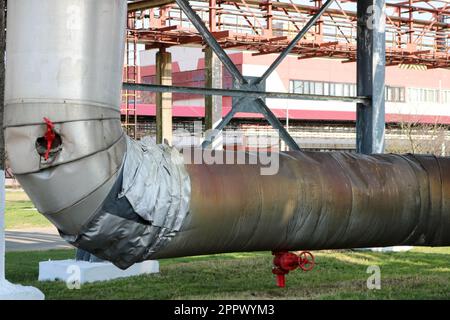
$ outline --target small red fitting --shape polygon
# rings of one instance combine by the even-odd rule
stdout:
[[[44,117],[44,122],[46,123],[47,127],[46,134],[45,132],[44,137],[47,143],[46,146],[46,151],[44,155],[44,159],[47,161],[49,159],[49,155],[52,148],[53,143],[56,137],[56,135],[54,129],[54,124],[48,118]]]
[[[309,271],[314,268],[315,264],[314,256],[310,252],[306,251],[301,252],[298,256],[296,254],[286,251],[281,251],[279,252],[271,252],[274,256],[273,261],[274,267],[271,272],[276,275],[276,283],[278,287],[285,287],[286,284],[285,279],[285,275],[294,270],[298,268],[302,269],[304,271]]]
[[[272,269],[272,273],[276,275],[276,283],[278,287],[285,287],[285,276],[288,272],[279,268],[275,267]]]

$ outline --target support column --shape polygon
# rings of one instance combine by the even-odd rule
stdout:
[[[207,47],[205,50],[205,86],[208,88],[222,88],[222,64],[211,48]],[[222,96],[205,96],[205,130],[209,130],[215,128],[222,119]]]
[[[156,111],[157,133],[157,143],[160,144],[167,140],[170,145],[172,142],[172,93],[157,93],[156,98]],[[156,55],[156,83],[160,85],[172,85],[172,60],[171,53],[167,51],[162,47]]]
[[[3,130],[0,130],[0,285],[1,287],[1,282],[5,280],[5,235],[4,230],[5,226],[4,221],[5,209],[4,205],[5,189],[5,155],[4,134]],[[5,52],[6,48],[5,15],[6,17],[5,11],[6,1],[0,0],[0,120],[3,125],[4,103],[5,75]]]
[[[385,32],[385,0],[367,0],[365,1],[358,1],[357,10],[358,23],[357,44],[357,73],[358,95],[372,97],[371,102],[364,104],[358,104],[357,109],[356,132],[357,130],[357,152],[366,154],[379,153],[384,153],[385,139],[385,63],[386,55]]]
[[[4,234],[5,226],[5,208],[4,204],[5,190],[5,150],[4,131],[0,129],[0,285],[1,287],[1,282],[5,280],[5,232]],[[5,73],[5,56],[6,44],[5,21],[5,1],[0,0],[0,123],[3,124],[4,106]]]

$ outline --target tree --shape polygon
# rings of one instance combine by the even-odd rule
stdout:
[[[387,139],[387,152],[398,153],[427,154],[433,154],[439,156],[445,156],[450,147],[450,141],[449,129],[447,125],[439,123],[439,119],[436,119],[435,123],[423,123],[420,118],[417,118],[413,121],[399,121],[399,128],[391,130],[391,132],[396,132],[399,137]]]

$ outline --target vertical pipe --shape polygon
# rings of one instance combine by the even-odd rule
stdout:
[[[0,130],[0,282],[5,281],[5,208],[5,173],[4,171],[5,167],[4,136],[3,130]],[[5,18],[6,0],[0,0],[0,123],[3,124],[4,102],[5,76],[5,51],[6,43]]]
[[[379,153],[383,153],[385,143],[384,139],[385,131],[385,61],[386,57],[385,38],[385,0],[372,0],[368,1],[358,1],[357,8],[358,26],[357,59],[357,73],[358,95],[371,97],[371,101],[366,104],[358,104],[356,125],[357,135],[357,151],[364,154]]]
[[[118,174],[126,151],[126,141],[120,120],[120,97],[124,58],[127,3],[121,0],[40,0],[16,0],[8,2],[8,15],[16,19],[8,19],[7,52],[8,64],[5,77],[5,140],[12,171],[39,211],[45,214],[66,233],[75,234],[89,219],[106,197]],[[60,136],[60,140],[51,159],[45,160],[36,147],[36,142],[46,131],[44,116],[54,122],[54,132]],[[27,134],[14,134],[18,129]],[[96,131],[91,135],[86,135],[91,130]]]
[[[167,140],[170,145],[172,141],[172,93],[157,93],[156,103],[157,113],[156,111],[157,131],[157,143],[160,144]],[[162,47],[156,55],[156,78],[157,84],[164,85],[172,85],[172,60],[171,53],[167,51]]]

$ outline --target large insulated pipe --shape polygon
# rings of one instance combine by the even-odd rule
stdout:
[[[175,150],[167,146],[134,141],[125,136],[121,128],[119,111],[127,3],[121,0],[16,0],[8,2],[8,24],[5,129],[8,156],[14,173],[40,212],[53,222],[65,240],[124,269],[136,262],[148,259],[239,251],[347,248],[398,245],[416,245],[439,246],[450,245],[450,159],[431,156],[397,155],[377,155],[369,156],[346,153],[309,153],[297,152],[272,154],[271,159],[276,162],[278,169],[274,175],[262,175],[265,164],[258,162],[259,154],[246,154],[248,165],[211,164],[190,164]],[[235,154],[221,155],[226,159]]]

